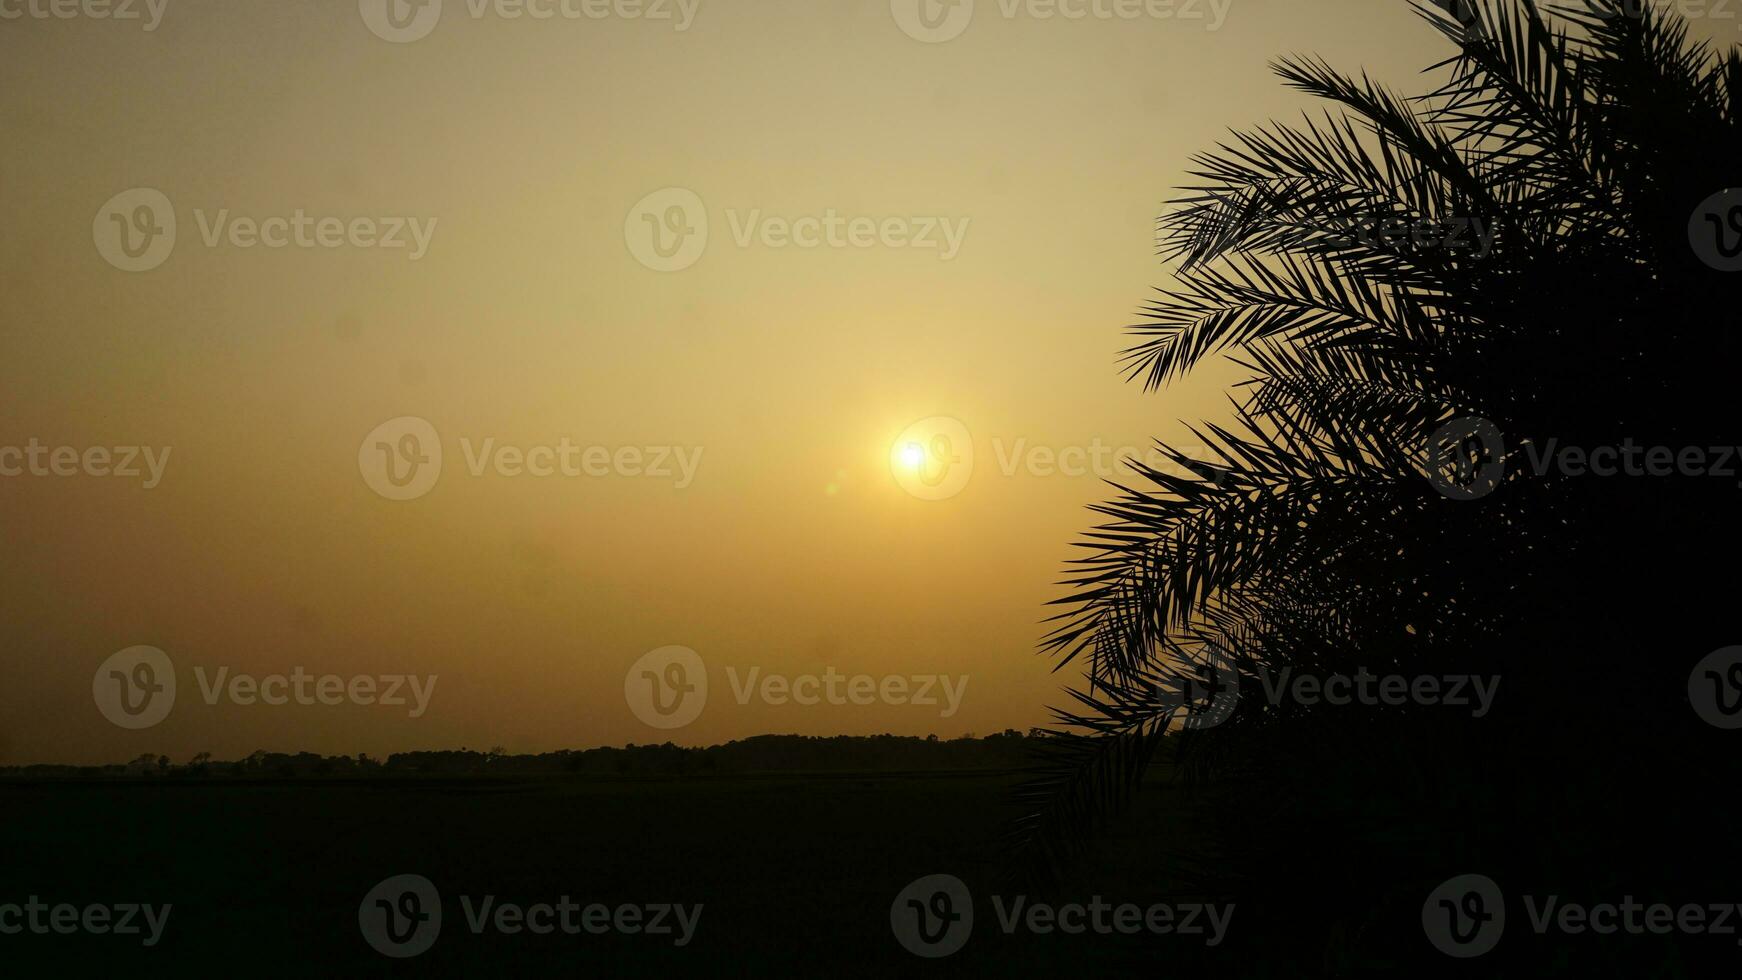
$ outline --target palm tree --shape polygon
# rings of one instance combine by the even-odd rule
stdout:
[[[1734,283],[1698,239],[1742,217],[1742,176],[1742,58],[1689,42],[1686,23],[1627,0],[1588,0],[1546,13],[1535,0],[1450,0],[1417,8],[1455,47],[1427,95],[1410,99],[1309,57],[1286,57],[1273,67],[1288,85],[1330,103],[1334,112],[1238,134],[1195,162],[1195,179],[1160,222],[1160,250],[1179,263],[1176,283],[1148,303],[1123,360],[1126,377],[1158,390],[1211,357],[1229,356],[1251,371],[1228,424],[1198,427],[1207,455],[1163,450],[1187,478],[1138,464],[1087,539],[1042,649],[1087,673],[1022,798],[1013,841],[1046,873],[1068,868],[1090,830],[1132,795],[1160,751],[1225,789],[1210,818],[1240,856],[1203,882],[1279,897],[1278,857],[1301,847],[1347,846],[1380,869],[1372,879],[1302,862],[1294,870],[1339,881],[1349,901],[1328,903],[1304,942],[1330,942],[1327,963],[1399,956],[1365,939],[1390,894],[1415,914],[1448,844],[1526,875],[1602,854],[1612,870],[1632,854],[1618,834],[1594,825],[1555,845],[1518,833],[1520,805],[1565,815],[1613,796],[1615,770],[1575,772],[1598,752],[1618,767],[1649,764],[1669,782],[1734,769],[1685,703],[1688,666],[1725,640],[1730,584],[1682,560],[1694,544],[1732,560],[1740,543],[1735,478],[1598,478],[1552,462],[1561,447],[1717,447],[1741,443],[1733,398],[1739,320]],[[1402,703],[1350,710],[1271,696],[1265,685],[1286,668],[1296,673],[1497,674],[1506,686],[1485,718]],[[1621,806],[1640,826],[1684,833],[1657,792]],[[1469,831],[1469,817],[1492,813],[1494,825]]]

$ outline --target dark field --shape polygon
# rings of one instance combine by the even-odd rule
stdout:
[[[1037,974],[1070,968],[1110,975],[1147,975],[1197,964],[1206,953],[1203,937],[1003,933],[989,896],[1024,892],[1006,885],[999,843],[1013,776],[995,773],[787,774],[621,780],[577,777],[243,781],[0,781],[0,801],[13,847],[0,868],[0,892],[10,901],[173,904],[161,942],[143,949],[140,936],[0,935],[8,975],[34,975],[52,966],[65,975],[287,975],[384,976],[422,973],[494,975],[561,970],[580,975],[808,975],[867,976]],[[678,949],[672,936],[471,933],[459,896],[518,903],[703,904],[692,943]],[[1195,898],[1146,861],[1158,848],[1121,846],[1120,837],[1147,836],[1170,823],[1173,788],[1156,782],[1116,836],[1097,841],[1094,859],[1049,900],[1154,903]],[[890,903],[909,881],[935,873],[955,873],[975,894],[973,935],[962,952],[934,962],[911,956],[892,938]],[[436,945],[415,959],[391,960],[372,950],[360,935],[357,906],[378,881],[403,873],[422,874],[441,891],[443,923]]]

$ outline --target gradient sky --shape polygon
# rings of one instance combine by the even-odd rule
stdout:
[[[1188,6],[1202,19],[1040,19],[981,0],[966,31],[944,44],[909,38],[884,0],[702,0],[687,31],[642,19],[510,19],[452,0],[427,38],[393,44],[371,33],[353,0],[311,3],[169,0],[159,25],[92,19],[0,19],[0,294],[0,446],[173,446],[158,487],[119,477],[0,476],[0,763],[124,761],[141,753],[370,752],[501,745],[514,752],[656,740],[701,745],[764,732],[957,734],[1042,724],[1067,680],[1033,651],[1062,563],[1106,488],[1093,477],[1002,470],[1014,447],[1141,446],[1224,409],[1227,368],[1152,396],[1118,379],[1121,330],[1166,271],[1153,252],[1153,220],[1195,153],[1232,128],[1297,115],[1304,102],[1265,71],[1275,56],[1309,51],[1406,87],[1442,49],[1401,2],[1233,0],[1217,30],[1208,0]],[[210,672],[437,675],[428,709],[205,704],[193,668]],[[725,668],[782,674],[967,675],[961,708],[737,704]],[[469,476],[459,440],[527,446],[700,446],[696,478]],[[228,215],[436,219],[428,250],[207,247],[199,220]],[[959,250],[739,246],[734,221],[840,215],[968,220]],[[112,726],[93,705],[92,674],[111,653],[140,643],[162,648],[175,661],[180,694],[168,719],[142,732]],[[696,722],[669,733],[647,727],[625,706],[624,672],[649,649],[675,644],[693,648],[709,666],[710,701]],[[400,415],[428,419],[444,444],[442,479],[420,499],[394,502],[372,491],[358,469],[364,435]],[[117,270],[94,245],[93,220],[112,195],[143,186],[163,192],[178,216],[174,253],[148,273]],[[915,419],[959,418],[975,440],[972,479],[947,500],[915,498],[891,474],[891,443]],[[711,234],[700,260],[676,273],[646,268],[625,241],[637,201],[664,187],[688,188],[706,204]]]

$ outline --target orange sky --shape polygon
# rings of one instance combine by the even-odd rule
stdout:
[[[1103,494],[1092,463],[1223,409],[1226,369],[1152,396],[1117,378],[1121,329],[1166,271],[1153,254],[1153,219],[1195,153],[1233,127],[1295,116],[1303,103],[1264,71],[1273,56],[1309,51],[1407,86],[1440,49],[1404,5],[1358,0],[1073,4],[1083,18],[1040,17],[1051,5],[980,0],[967,21],[928,19],[955,37],[931,44],[909,35],[913,2],[692,1],[682,30],[680,5],[586,5],[611,16],[505,17],[515,7],[450,0],[424,37],[380,38],[352,0],[318,4],[170,0],[136,20],[36,17],[42,0],[0,0],[0,62],[0,292],[0,494],[1,763],[122,761],[145,751],[235,757],[258,749],[347,753],[499,744],[514,752],[666,740],[700,745],[764,732],[958,734],[1041,724],[1063,681],[1032,651],[1063,560]],[[208,704],[201,684],[233,675],[435,676],[423,712],[377,704]],[[110,724],[93,702],[93,672],[114,652],[144,643],[173,661],[178,695],[167,718],[141,731]],[[752,669],[758,678],[945,676],[962,685],[955,711],[888,698],[805,705],[735,695]],[[648,650],[690,647],[707,667],[709,699],[692,723],[651,728],[626,703],[625,674]],[[372,431],[402,416],[424,420],[442,448],[441,476],[412,499],[388,499],[365,479]],[[932,416],[958,420],[972,447],[972,472],[945,491],[901,473],[902,431]],[[163,257],[114,255],[111,198],[138,187],[159,191],[175,216],[174,247]],[[152,447],[162,471],[137,477],[88,473],[90,448]],[[76,476],[54,475],[58,447],[81,452]]]

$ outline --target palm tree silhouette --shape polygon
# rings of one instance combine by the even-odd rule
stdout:
[[[1206,888],[1236,888],[1315,913],[1288,924],[1337,964],[1395,962],[1420,946],[1420,925],[1369,938],[1394,901],[1416,916],[1448,850],[1536,879],[1593,859],[1649,877],[1655,868],[1629,835],[1698,833],[1700,814],[1664,802],[1701,799],[1701,781],[1738,770],[1686,705],[1688,667],[1736,633],[1728,582],[1687,559],[1694,549],[1735,560],[1739,485],[1678,462],[1602,479],[1558,451],[1657,446],[1671,453],[1742,443],[1733,397],[1738,318],[1734,284],[1699,242],[1742,215],[1742,180],[1742,58],[1690,42],[1684,21],[1625,0],[1592,0],[1546,13],[1534,0],[1417,0],[1417,10],[1456,47],[1425,96],[1410,99],[1309,57],[1286,57],[1273,67],[1286,84],[1331,103],[1335,112],[1241,133],[1194,161],[1197,180],[1159,221],[1160,251],[1179,262],[1177,282],[1146,305],[1123,363],[1126,377],[1158,390],[1210,358],[1228,356],[1251,371],[1228,424],[1194,427],[1205,454],[1161,449],[1188,477],[1136,463],[1072,568],[1042,650],[1088,675],[1047,740],[1011,840],[1044,873],[1068,870],[1092,828],[1130,797],[1160,751],[1223,788],[1209,816],[1227,849],[1188,861]],[[1505,684],[1482,719],[1413,696],[1354,709],[1273,696],[1263,683],[1285,670],[1302,674],[1497,675]],[[1300,856],[1338,846],[1362,857],[1354,872]],[[1616,773],[1650,767],[1652,792],[1616,793]]]

